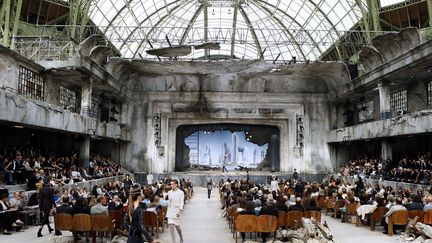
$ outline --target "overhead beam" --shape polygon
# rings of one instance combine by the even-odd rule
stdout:
[[[378,0],[367,0],[368,7],[369,11],[370,18],[372,22],[373,30],[376,31],[381,31],[380,16],[379,17],[380,1]]]
[[[13,21],[12,35],[13,37],[17,35],[19,22],[20,16],[23,0],[18,0],[15,10],[14,23]],[[11,49],[14,49],[14,41],[12,41],[11,44]]]
[[[197,18],[203,9],[205,7],[201,4],[197,10],[195,11],[193,16],[189,22],[182,36],[180,41],[180,45],[183,45],[191,29]]]
[[[208,41],[208,4],[206,3],[204,7],[204,42],[207,43]],[[209,48],[204,50],[205,54],[205,57],[208,57],[210,54]]]
[[[308,59],[304,53],[298,42],[297,42],[292,34],[282,21],[277,17],[271,14],[273,13],[267,8],[268,7],[262,6],[261,7],[265,12],[267,16],[273,18],[278,24],[282,29],[285,35],[286,36],[293,41],[294,45],[295,45],[303,58],[303,60],[307,60]],[[278,57],[282,54],[280,53],[279,53]],[[252,2],[252,4],[256,4],[254,3]],[[295,53],[298,54],[300,54],[299,53]]]
[[[254,28],[249,18],[244,10],[242,6],[239,6],[239,10],[242,16],[245,20],[248,27],[251,33],[255,43],[257,50],[257,57],[261,56],[263,51],[257,36]]]
[[[236,0],[235,3],[234,7],[233,20],[232,28],[231,45],[231,56],[233,59],[235,55],[234,54],[235,43],[236,35],[237,22],[238,12],[239,4],[240,4],[238,0]]]
[[[427,0],[428,13],[429,21],[429,27],[432,27],[432,0]]]

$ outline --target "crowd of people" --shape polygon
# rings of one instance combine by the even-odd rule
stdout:
[[[278,217],[280,211],[316,211],[321,209],[318,204],[320,198],[323,197],[327,199],[332,198],[336,201],[340,200],[344,206],[340,208],[338,214],[343,219],[342,215],[346,212],[346,207],[351,203],[357,203],[362,208],[361,212],[365,214],[370,213],[378,207],[383,206],[389,209],[382,223],[384,227],[384,233],[387,233],[387,227],[388,217],[394,212],[398,210],[414,210],[423,209],[426,211],[432,209],[432,189],[426,192],[419,190],[413,193],[408,189],[400,187],[396,189],[386,186],[365,184],[359,176],[354,184],[333,177],[329,180],[322,183],[314,182],[306,182],[301,179],[293,179],[281,180],[274,176],[269,184],[259,184],[245,178],[238,180],[222,180],[219,184],[223,213],[226,217],[228,211],[237,211],[241,215],[245,214],[254,215],[270,215]],[[268,236],[264,233],[261,236],[264,242]],[[242,233],[242,240],[246,236]],[[369,209],[368,213],[365,209]]]
[[[77,154],[73,152],[68,155],[59,155],[52,151],[41,151],[31,147],[21,147],[3,146],[0,150],[0,173],[3,174],[4,181],[7,185],[16,184],[27,184],[28,190],[35,190],[38,186],[40,187],[45,177],[50,177],[52,186],[62,186],[66,184],[71,184],[75,182],[80,182],[107,177],[121,175],[121,167],[112,160],[106,157],[101,156],[97,154],[91,156],[89,160],[88,166],[84,167],[80,166]]]
[[[387,180],[421,184],[430,185],[432,182],[432,177],[431,173],[432,169],[432,158],[430,153],[419,153],[418,155],[412,158],[405,156],[398,160],[385,160],[375,156],[357,156],[344,165],[340,167],[339,172],[343,175],[360,175],[364,177],[379,178]]]
[[[171,228],[172,237],[175,238],[175,229],[180,236],[181,241],[183,241],[179,222],[180,214],[183,209],[184,204],[189,198],[193,191],[193,187],[190,179],[174,180],[168,178],[164,178],[151,184],[145,185],[134,183],[133,179],[127,174],[124,180],[102,185],[95,185],[92,189],[82,188],[74,188],[70,190],[65,190],[61,193],[52,185],[50,177],[46,176],[43,181],[43,186],[26,199],[25,192],[16,192],[12,198],[9,198],[9,192],[5,189],[0,189],[0,227],[4,235],[10,235],[12,229],[19,231],[23,231],[30,223],[30,216],[34,214],[40,226],[37,236],[42,237],[43,226],[47,225],[50,234],[54,231],[49,222],[49,216],[56,213],[75,214],[108,214],[109,210],[124,211],[126,216],[124,223],[120,230],[124,230],[130,239],[130,242],[140,242],[137,237],[145,236],[149,242],[155,242],[151,233],[148,233],[143,227],[142,219],[143,211],[150,211],[160,215],[163,206],[168,208],[166,215],[169,224]],[[62,235],[57,230],[56,235]]]

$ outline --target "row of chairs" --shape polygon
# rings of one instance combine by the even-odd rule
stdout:
[[[428,211],[418,210],[412,210],[408,211],[396,211],[389,217],[388,222],[388,234],[389,236],[393,235],[393,225],[406,226],[408,223],[409,219],[413,219],[416,217],[419,219],[416,221],[431,225],[432,225],[432,210]],[[370,228],[373,232],[375,229],[376,222],[381,222],[388,210],[386,207],[378,207],[368,217],[370,224]],[[326,213],[333,211],[333,217],[336,218],[337,214],[343,206],[343,201],[338,201],[333,198],[328,198],[325,203],[325,209]],[[360,205],[357,203],[346,205],[346,212],[343,217],[356,216],[356,226],[359,227],[360,217],[356,211]]]
[[[233,236],[237,242],[238,232],[243,233],[255,233],[259,232],[266,233],[275,233],[278,228],[297,228],[301,227],[301,220],[303,217],[308,218],[315,218],[319,222],[321,222],[321,211],[288,211],[290,212],[279,211],[278,217],[266,215],[254,216],[256,215],[241,215],[237,212],[231,213],[230,223],[230,227],[233,233]]]
[[[92,242],[95,243],[96,241],[96,233],[109,233],[112,239],[113,237],[115,226],[117,219],[112,218],[108,215],[102,214],[88,215],[90,214],[74,214],[76,215],[58,213],[54,217],[55,229],[61,231],[72,231],[74,240],[75,243],[77,242],[77,232],[82,232],[86,233],[86,237],[90,234],[92,237]]]
[[[123,228],[125,213],[124,211],[118,211],[110,210],[108,215],[100,214],[93,215],[83,214],[77,214],[73,215],[67,214],[56,214],[54,217],[55,229],[61,231],[73,231],[74,241],[76,243],[76,232],[84,232],[91,233],[93,241],[95,243],[95,236],[97,232],[109,233],[113,238],[114,230],[117,228]],[[143,220],[144,226],[152,230],[156,229],[156,235],[159,239],[159,228],[161,228],[164,233],[164,225],[168,226],[165,220],[166,214],[166,207],[162,207],[161,211],[159,215],[155,212],[145,211]]]
[[[257,232],[264,233],[274,233],[274,240],[276,240],[276,233],[278,226],[278,220],[275,216],[265,215],[256,216],[254,215],[239,215],[235,221],[235,239],[236,243],[237,243],[238,237],[237,232],[244,233],[255,233],[255,242],[257,237]]]

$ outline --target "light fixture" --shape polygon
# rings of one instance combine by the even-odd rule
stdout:
[[[19,128],[20,129],[25,128],[21,125],[14,125],[14,128]]]

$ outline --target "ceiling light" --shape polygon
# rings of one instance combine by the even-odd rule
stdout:
[[[14,125],[15,128],[19,128],[20,129],[25,128],[21,125]]]

